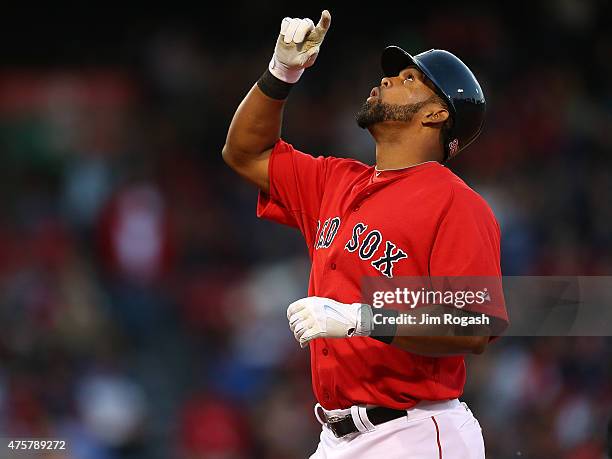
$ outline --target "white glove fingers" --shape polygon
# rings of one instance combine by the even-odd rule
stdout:
[[[288,26],[284,35],[284,41],[287,45],[288,44],[292,42],[295,34],[300,24],[301,20],[297,18],[293,18],[290,22]]]
[[[299,322],[296,328],[293,333],[294,333],[295,338],[299,341],[303,335],[309,331],[310,329],[303,322]]]
[[[291,330],[296,338],[297,340],[303,334],[306,329],[306,325],[301,321],[297,321],[294,325],[291,329]]]
[[[305,308],[303,301],[302,300],[304,299],[300,299],[290,304],[287,310],[287,318],[290,319],[290,317],[297,313]]]
[[[286,32],[288,27],[291,20],[291,18],[287,17],[285,17],[282,21],[281,25],[280,34],[285,35]]]
[[[313,21],[305,17],[300,23],[298,27],[294,36],[293,41],[297,44],[303,42],[305,38],[315,27]]]
[[[293,329],[298,321],[299,322],[301,319],[299,315],[297,314],[293,314],[292,316],[288,318],[290,327],[293,331]]]
[[[313,319],[309,317],[305,317],[297,323],[293,331],[295,338],[299,341],[304,334],[320,333],[324,332]]]
[[[305,318],[303,314],[297,313],[293,315],[290,317],[289,321],[290,328],[293,332],[296,327],[298,323],[304,322]]]
[[[306,68],[313,65],[318,54],[320,46],[331,23],[331,16],[328,10],[324,10],[316,27],[312,20],[286,17],[281,22],[280,33],[277,40],[273,57],[269,65],[269,71],[276,77],[288,83],[296,83]],[[317,47],[316,52],[305,53],[314,47]]]
[[[303,334],[299,340],[300,345],[303,349],[304,348],[308,342],[319,337],[323,335],[323,333],[319,331],[308,330],[307,332]]]

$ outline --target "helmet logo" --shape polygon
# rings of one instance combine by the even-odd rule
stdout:
[[[449,158],[451,158],[457,154],[459,149],[459,140],[456,138],[453,140],[448,144],[449,148]]]

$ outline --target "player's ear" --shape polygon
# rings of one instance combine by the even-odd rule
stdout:
[[[449,113],[447,109],[444,108],[437,105],[432,104],[430,109],[426,110],[423,115],[423,119],[422,122],[423,126],[434,127],[441,127],[444,123],[449,117]]]

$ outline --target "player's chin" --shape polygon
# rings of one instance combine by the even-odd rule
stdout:
[[[355,119],[359,127],[363,129],[367,129],[375,122],[376,118],[374,115],[380,102],[377,98],[369,97],[362,105],[356,115]]]
[[[360,128],[365,129],[366,129],[372,124],[370,118],[367,113],[366,107],[367,101],[362,108],[357,114],[355,118],[357,124]]]

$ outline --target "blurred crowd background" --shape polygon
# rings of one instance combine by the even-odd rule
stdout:
[[[353,118],[372,86],[380,82],[379,55],[384,46],[395,43],[414,53],[437,46],[457,53],[480,76],[490,107],[484,132],[476,143],[448,165],[490,202],[502,227],[503,272],[507,275],[612,275],[612,12],[608,1],[536,0],[529,2],[382,3],[362,6],[307,3],[245,2],[200,7],[84,7],[62,11],[47,6],[3,13],[0,67],[0,438],[47,437],[67,439],[71,459],[182,459],[303,458],[316,449],[319,427],[312,414],[308,351],[297,346],[286,325],[285,306],[306,293],[309,262],[299,232],[255,218],[256,191],[233,174],[220,158],[227,128],[239,101],[268,65],[283,16],[318,18],[324,6],[332,12],[332,25],[317,62],[290,96],[283,137],[305,152],[374,161],[374,144]],[[489,458],[586,459],[605,457],[606,427],[612,407],[612,338],[562,338],[502,338],[481,355],[468,359],[468,381],[464,397],[482,423]]]

